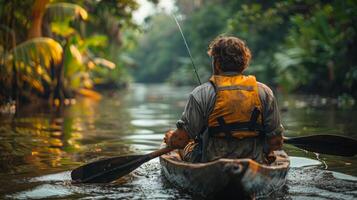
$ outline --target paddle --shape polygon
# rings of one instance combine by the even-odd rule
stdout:
[[[305,150],[318,153],[334,155],[343,156],[353,156],[357,154],[357,140],[348,137],[333,135],[311,135],[313,136],[308,136],[296,137],[292,138],[284,137],[284,142]]]
[[[128,174],[141,165],[146,162],[161,155],[166,154],[174,149],[169,148],[164,148],[145,155],[121,156],[96,161],[79,167],[73,170],[71,173],[72,180],[76,183],[105,183],[113,181]],[[313,135],[311,136],[306,136],[290,138],[284,137],[284,142],[298,147],[305,150],[319,153],[343,156],[353,156],[357,154],[357,141],[354,139],[346,137],[334,135]]]
[[[106,183],[111,182],[119,178],[128,174],[137,168],[144,163],[152,159],[167,153],[173,150],[172,148],[168,148],[166,147],[145,155],[122,156],[99,160],[79,167],[75,169],[71,172],[71,177],[74,183]]]

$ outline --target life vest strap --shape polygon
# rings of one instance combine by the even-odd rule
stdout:
[[[257,121],[259,116],[261,112],[260,111],[257,107],[254,107],[254,108],[251,115],[249,123],[250,123],[250,127],[249,125],[250,130],[254,130],[257,125]]]
[[[232,137],[232,132],[235,131],[257,131],[261,132],[263,130],[263,126],[257,123],[258,118],[260,114],[260,110],[256,107],[255,107],[251,114],[250,121],[246,122],[242,122],[226,123],[223,117],[222,116],[217,118],[217,120],[219,124],[219,126],[211,127],[207,128],[211,136],[219,135],[220,134],[224,133],[226,138],[227,137]]]
[[[221,126],[211,127],[208,128],[210,133],[211,134],[215,135],[216,134],[223,133],[227,133],[231,134],[232,131],[260,131],[264,130],[262,129],[263,127],[259,124],[257,124],[253,127],[251,127],[251,123],[249,122],[235,122],[237,123],[233,123],[225,124],[225,126]]]
[[[253,86],[237,85],[232,85],[228,86],[221,86],[217,88],[219,90],[217,91],[230,90],[240,90],[253,91],[254,89],[254,87]]]

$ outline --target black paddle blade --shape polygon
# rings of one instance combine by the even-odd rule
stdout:
[[[99,160],[79,167],[75,169],[71,172],[71,176],[72,180],[76,183],[106,183],[111,182],[123,176],[128,174],[135,169],[145,162],[149,160],[148,156],[144,155],[134,155],[132,156],[113,157],[106,159]]]
[[[305,150],[318,153],[334,155],[343,156],[353,156],[357,154],[357,140],[350,138],[342,136],[332,135],[311,135],[313,136],[308,136],[289,138],[284,138],[284,142]]]

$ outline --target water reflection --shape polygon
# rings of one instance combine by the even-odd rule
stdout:
[[[164,132],[173,127],[176,121],[181,114],[188,95],[192,88],[188,87],[175,88],[163,85],[135,85],[128,91],[109,92],[100,102],[89,99],[77,99],[75,103],[60,109],[52,109],[42,104],[23,108],[16,115],[10,114],[0,114],[0,185],[0,197],[23,199],[32,198],[111,198],[164,199],[171,198],[190,199],[192,196],[173,187],[161,176],[158,160],[153,160],[119,182],[107,185],[71,185],[69,179],[69,170],[81,164],[101,157],[145,153],[159,148]],[[319,193],[329,194],[334,198],[352,198],[356,196],[348,191],[357,190],[356,169],[357,161],[356,157],[351,158],[323,155],[319,155],[286,145],[285,149],[291,157],[292,162],[287,191],[277,194],[277,198],[303,198],[328,197]],[[357,111],[353,109],[343,110],[327,103],[321,105],[315,102],[329,102],[329,100],[310,100],[303,96],[280,96],[279,100],[284,124],[288,130],[286,135],[291,136],[314,134],[342,134],[357,138],[356,132],[357,126],[351,119],[356,115]],[[336,180],[339,185],[335,185]]]
[[[3,139],[0,144],[1,150],[0,152],[1,160],[0,168],[2,173],[28,173],[32,172],[39,173],[43,169],[60,170],[68,165],[68,167],[73,165],[74,161],[70,156],[70,152],[80,152],[82,149],[81,140],[83,137],[83,130],[94,128],[95,109],[97,102],[91,101],[87,99],[81,99],[78,103],[67,108],[61,108],[54,110],[49,109],[35,113],[38,110],[32,109],[32,115],[26,112],[16,113],[18,116],[1,116],[1,135]],[[28,106],[24,111],[31,109]]]

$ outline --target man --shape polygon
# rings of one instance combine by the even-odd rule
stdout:
[[[194,89],[191,93],[181,118],[177,123],[177,129],[169,131],[165,134],[164,140],[168,146],[181,149],[181,156],[185,161],[194,162],[204,162],[222,158],[250,158],[260,163],[265,163],[269,164],[275,160],[273,151],[278,150],[282,147],[282,138],[283,128],[280,121],[280,116],[276,100],[270,88],[262,83],[256,81],[255,76],[247,76],[242,74],[244,70],[248,67],[251,57],[250,50],[242,40],[236,37],[232,37],[220,36],[213,40],[209,46],[208,54],[212,59],[213,74],[209,82],[203,84]]]

